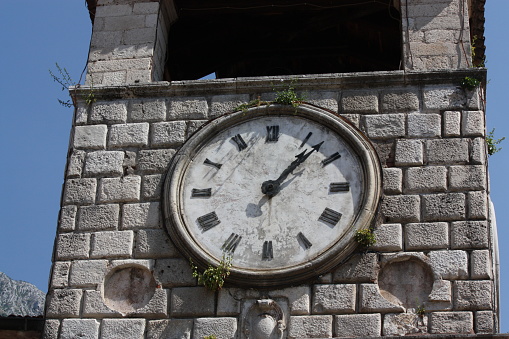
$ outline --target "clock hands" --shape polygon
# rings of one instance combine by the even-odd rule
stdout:
[[[262,193],[267,195],[270,198],[276,195],[280,191],[280,187],[283,182],[288,176],[292,172],[301,164],[315,151],[319,150],[324,141],[323,141],[318,144],[313,146],[312,145],[312,149],[306,153],[307,149],[295,156],[296,158],[281,174],[276,180],[268,180],[263,182],[261,187]]]

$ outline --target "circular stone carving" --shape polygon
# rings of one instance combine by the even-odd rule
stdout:
[[[106,278],[104,284],[104,303],[110,308],[124,314],[133,312],[147,305],[155,293],[156,283],[152,274],[147,268],[139,266],[132,267],[121,267],[111,272]]]

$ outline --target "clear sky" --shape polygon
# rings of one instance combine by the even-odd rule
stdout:
[[[51,260],[51,256],[56,229],[58,212],[71,124],[72,110],[59,105],[56,98],[67,99],[67,95],[50,78],[48,69],[54,69],[55,62],[67,68],[74,80],[78,80],[86,62],[91,31],[91,23],[83,0],[54,0],[50,1],[30,0],[1,0],[0,5],[0,100],[0,144],[2,148],[0,159],[0,270],[14,279],[28,281],[46,292]],[[509,135],[509,113],[505,101],[509,95],[509,41],[507,15],[509,8],[509,0],[487,0],[486,11],[486,28],[487,64],[489,82],[487,92],[487,129],[497,128],[495,134],[498,138]],[[509,181],[505,176],[509,168],[509,140],[502,143],[503,150],[489,159],[492,198],[495,204],[498,224],[501,266],[501,332],[509,332],[509,293],[507,289],[509,278],[509,245],[504,241],[509,240],[509,231],[506,224],[509,219],[509,206],[505,195],[508,191]]]

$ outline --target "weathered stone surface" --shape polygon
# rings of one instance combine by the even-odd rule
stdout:
[[[55,289],[49,293],[49,300],[48,305],[46,311],[46,316],[49,318],[61,318],[78,317],[80,312],[80,304],[83,291],[79,289]]]
[[[334,326],[336,334],[342,337],[376,337],[381,335],[381,314],[356,314],[354,315],[336,315],[334,318]]]
[[[119,124],[111,126],[108,141],[108,145],[113,148],[126,147],[139,147],[148,145],[149,127],[149,123],[130,123],[128,124]]]
[[[215,117],[223,114],[229,112],[233,112],[237,107],[250,101],[249,94],[230,94],[226,95],[217,95],[212,97],[210,111],[211,117]]]
[[[109,175],[116,176],[123,174],[123,168],[124,152],[118,151],[94,151],[96,152],[91,152],[86,155],[86,159],[84,171],[84,175],[91,176]]]
[[[177,338],[180,339],[191,339],[191,335],[193,326],[193,319],[170,319],[168,320],[158,320],[148,321],[147,332],[147,339]]]
[[[144,339],[145,323],[145,319],[105,319],[102,321],[101,332],[101,339],[117,338],[130,339]]]
[[[78,215],[79,219],[77,229],[83,231],[113,230],[118,228],[119,212],[119,204],[106,204],[104,205],[98,205],[84,206],[80,207]]]
[[[60,338],[69,338],[92,339],[98,339],[99,333],[99,328],[100,324],[97,320],[93,319],[64,319],[62,322],[61,329]]]
[[[95,232],[92,243],[91,258],[115,258],[130,257],[132,253],[134,235],[132,231],[106,231],[102,232]]]
[[[310,314],[310,306],[311,292],[310,287],[305,285],[305,286],[288,287],[283,289],[277,290],[271,292],[271,297],[280,297],[285,298],[289,301],[290,315],[303,315]]]
[[[91,112],[89,117],[89,121],[93,123],[125,123],[127,119],[127,101],[118,101],[114,102],[97,102],[92,104]]]
[[[244,290],[239,288],[224,288],[224,287],[218,291],[217,308],[216,312],[218,316],[238,316],[241,312],[241,303],[246,294]]]
[[[393,140],[372,140],[372,143],[379,157],[381,164],[392,168],[395,164],[395,146],[396,142]]]
[[[447,223],[443,222],[437,222],[435,223],[412,223],[405,225],[405,242],[407,250],[423,250],[447,248],[449,244],[449,227]]]
[[[382,103],[382,112],[387,113],[410,112],[419,110],[419,101],[418,94],[417,90],[391,90],[383,93],[381,101]]]
[[[484,138],[475,138],[472,142],[471,158],[471,162],[474,164],[485,164],[487,159],[486,158],[486,148],[487,146]]]
[[[480,190],[485,189],[487,184],[486,179],[486,174],[485,167],[480,165],[473,165],[469,166],[453,166],[449,167],[449,186],[450,190]]]
[[[379,110],[378,105],[378,97],[377,93],[373,92],[345,92],[341,100],[342,112],[345,113],[378,113]]]
[[[416,314],[412,313],[401,313],[399,314],[387,314],[384,316],[383,335],[386,336],[402,336],[416,334],[423,334],[427,333],[428,316],[420,316]]]
[[[369,137],[375,139],[388,139],[401,137],[405,135],[405,114],[377,114],[375,115],[368,115],[364,116],[364,119],[366,128],[366,132]]]
[[[56,252],[56,260],[79,259],[88,258],[89,254],[90,246],[90,234],[78,233],[74,234],[61,234],[57,237]]]
[[[152,298],[147,305],[141,308],[136,310],[133,314],[141,317],[150,318],[168,318],[168,290],[163,289],[159,288],[156,288],[155,292]]]
[[[451,226],[451,247],[455,249],[469,249],[473,248],[478,249],[483,249],[488,248],[489,244],[488,237],[488,225],[486,221],[467,221],[461,222],[453,222]]]
[[[445,111],[443,114],[443,131],[444,137],[447,137],[460,136],[460,130],[461,112],[457,111]]]
[[[375,253],[367,253],[363,254],[355,254],[346,262],[341,265],[334,273],[333,281],[336,283],[355,282],[372,282],[376,280],[378,273],[378,268],[377,257]]]
[[[75,204],[79,205],[84,204],[90,204],[95,202],[97,184],[96,179],[92,178],[84,178],[80,179],[67,179],[65,183],[63,203],[67,205],[71,204]]]
[[[458,281],[454,282],[454,307],[458,310],[488,310],[492,309],[492,281],[478,280],[473,281]]]
[[[58,334],[60,326],[60,320],[56,319],[46,319],[45,321],[43,335],[42,334],[42,339],[58,339]]]
[[[356,296],[356,285],[352,284],[331,284],[329,285],[315,285],[313,291],[313,305],[312,310],[314,314],[349,313],[355,312]]]
[[[106,146],[107,125],[91,125],[89,126],[76,126],[74,132],[74,147],[78,148],[97,149],[104,149]]]
[[[82,150],[73,150],[71,155],[69,159],[66,176],[68,178],[76,178],[81,176],[84,162],[85,162],[85,158],[86,152]]]
[[[385,217],[390,222],[418,222],[420,218],[420,199],[418,195],[399,195],[395,196],[386,196],[382,204],[382,212]]]
[[[423,142],[420,140],[410,140],[398,139],[396,143],[395,164],[399,166],[418,165],[422,165],[424,160],[423,151]]]
[[[215,303],[214,298],[214,293],[204,287],[177,287],[172,290],[171,299],[171,316],[182,317],[187,316],[191,317],[202,316],[213,316],[214,314]]]
[[[440,194],[422,195],[423,216],[425,221],[438,221],[459,220],[464,219],[466,214],[465,207],[465,195],[460,193],[444,193]]]
[[[141,172],[146,174],[159,173],[163,173],[168,166],[171,159],[175,153],[175,149],[162,149],[158,150],[143,150],[138,153],[138,168]]]
[[[59,227],[59,231],[64,232],[68,232],[74,230],[75,226],[76,217],[77,211],[77,206],[73,205],[69,205],[67,206],[63,206],[60,211]]]
[[[135,202],[139,200],[141,188],[141,176],[131,175],[119,178],[104,178],[100,179],[98,193],[98,200],[103,203],[114,202]]]
[[[470,266],[471,270],[471,279],[492,279],[492,268],[490,255],[489,250],[475,250],[471,252]]]
[[[156,147],[165,146],[177,146],[183,143],[185,140],[187,126],[185,121],[172,121],[170,122],[161,122],[152,124],[151,145]]]
[[[402,228],[401,224],[382,224],[376,228],[374,232],[376,241],[376,243],[369,248],[378,251],[401,251],[403,248],[403,241]]]
[[[465,107],[466,103],[466,98],[464,93],[461,88],[454,88],[434,87],[436,88],[430,87],[424,90],[424,108],[429,111],[451,110],[452,109]]]
[[[440,279],[452,280],[463,279],[468,278],[468,260],[466,251],[454,250],[450,250],[448,251],[431,251],[429,255],[431,266],[435,275]]]
[[[437,302],[451,302],[452,298],[452,289],[451,282],[447,280],[442,280],[438,279],[434,281],[432,291],[429,296],[427,306],[432,305],[428,302],[434,303]]]
[[[404,312],[404,308],[390,302],[383,297],[380,293],[378,285],[374,284],[360,284],[360,311],[363,312],[376,313],[381,312],[385,313],[390,312]]]
[[[143,200],[153,200],[160,199],[162,187],[163,180],[162,175],[158,174],[153,175],[146,175],[142,177],[142,183],[141,194]]]
[[[215,317],[217,318],[201,318],[195,319],[194,323],[193,332],[193,338],[203,338],[212,334],[219,338],[229,339],[233,339],[237,338],[237,318]]]
[[[192,119],[207,119],[208,106],[206,98],[202,97],[181,97],[179,98],[173,98],[168,102],[169,111],[168,120]]]
[[[485,128],[484,115],[484,111],[463,111],[462,114],[462,125],[461,127],[463,136],[480,136],[480,137],[484,136]]]
[[[160,259],[156,260],[154,274],[157,281],[162,284],[163,287],[188,286],[192,286],[196,284],[196,279],[192,275],[192,270],[189,261],[183,258],[175,258],[173,259]]]
[[[288,339],[299,338],[331,338],[332,336],[333,317],[330,315],[312,315],[310,316],[291,316],[290,319],[288,329]]]
[[[160,211],[159,202],[152,202],[150,203],[124,204],[122,210],[122,222],[121,229],[153,228],[160,228]]]
[[[448,334],[446,333],[455,334],[463,333],[468,334],[473,333],[473,317],[471,312],[432,312],[430,319],[430,333],[435,334]]]
[[[317,106],[330,110],[334,112],[338,112],[338,92],[324,92],[310,91],[308,92],[304,92],[302,95],[305,101]]]
[[[464,139],[454,138],[450,139],[446,139],[426,140],[426,156],[429,163],[434,164],[468,163],[469,158],[469,154],[468,141]]]
[[[475,312],[475,327],[476,333],[493,333],[495,332],[494,327],[494,316],[492,311],[477,311],[479,312]]]
[[[54,262],[53,267],[51,279],[51,288],[59,288],[66,287],[68,286],[69,272],[71,264],[70,260],[65,262]]]
[[[161,99],[146,99],[142,100],[131,101],[130,103],[128,115],[130,121],[137,122],[145,122],[164,121],[166,117],[166,104],[165,100]]]
[[[441,134],[441,116],[438,114],[424,114],[419,113],[415,114],[408,114],[408,137],[439,137]]]
[[[424,167],[414,167],[407,169],[405,177],[405,192],[414,193],[424,193],[441,192],[447,190],[447,170],[445,166],[426,166]]]
[[[102,282],[107,270],[107,266],[108,262],[105,260],[81,260],[77,261],[73,261],[71,268],[70,274],[70,278],[69,283],[71,287],[91,287],[96,286]]]
[[[397,194],[402,193],[402,178],[403,176],[401,168],[383,168],[383,184],[384,192],[390,194]]]
[[[187,130],[186,137],[189,137],[200,128],[203,124],[207,122],[209,120],[192,120],[187,122],[187,126],[188,126]]]
[[[122,316],[120,313],[111,309],[105,305],[103,297],[101,294],[101,291],[91,290],[84,290],[83,307],[83,317],[90,318],[118,317]]]
[[[136,258],[154,258],[173,257],[177,256],[178,251],[173,244],[164,230],[160,229],[148,229],[144,230],[140,230],[137,232],[135,254]]]

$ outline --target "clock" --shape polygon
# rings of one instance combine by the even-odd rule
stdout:
[[[241,285],[258,286],[271,286],[295,283],[325,273],[345,259],[357,247],[354,238],[356,231],[370,227],[376,214],[381,192],[381,171],[377,154],[370,142],[361,132],[340,116],[308,104],[303,104],[298,107],[279,105],[262,106],[221,116],[209,122],[191,136],[172,159],[164,185],[163,202],[165,225],[172,240],[185,256],[190,258],[200,266],[217,265],[224,255],[231,256],[232,262],[230,281]]]

